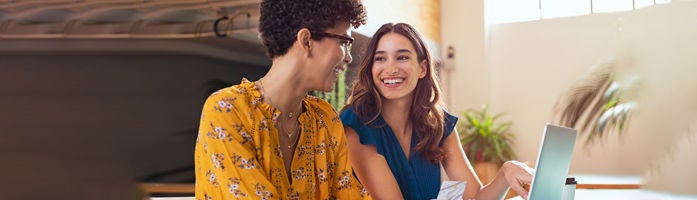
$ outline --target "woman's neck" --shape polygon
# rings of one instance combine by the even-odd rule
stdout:
[[[275,62],[274,63],[268,73],[258,81],[262,84],[264,99],[269,103],[270,103],[282,112],[298,112],[298,109],[301,104],[303,99],[307,96],[308,91],[302,85],[303,82],[299,76],[296,76],[299,67],[292,65],[282,65]]]
[[[411,134],[409,130],[411,123],[409,120],[410,119],[411,99],[389,100],[383,99],[382,108],[382,116],[385,120],[387,124],[391,127],[396,134]]]

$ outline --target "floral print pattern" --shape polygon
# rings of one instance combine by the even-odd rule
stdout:
[[[236,198],[245,197],[249,196],[245,193],[241,191],[239,187],[240,183],[241,183],[239,179],[235,178],[230,178],[229,180],[228,187],[228,191]]]
[[[196,186],[195,193],[197,200],[240,199],[287,199],[291,200],[306,199],[371,199],[366,190],[355,179],[349,162],[348,151],[342,125],[335,111],[327,102],[309,95],[303,101],[306,111],[300,114],[301,133],[289,171],[284,166],[278,131],[276,127],[277,119],[281,116],[279,111],[263,101],[260,91],[254,84],[244,79],[241,84],[217,91],[208,98],[202,110],[200,127],[195,150]]]

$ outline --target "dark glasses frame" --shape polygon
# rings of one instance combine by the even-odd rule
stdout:
[[[334,38],[340,40],[341,44],[349,51],[351,50],[352,44],[354,42],[354,38],[342,35],[335,34],[331,33],[323,32],[311,32],[312,35],[318,37],[322,38],[323,37],[329,37]]]
[[[319,37],[330,37],[342,40],[348,41],[348,43],[352,43],[354,42],[354,38],[342,35],[335,34],[331,33],[323,32],[311,32],[312,35],[315,35]]]

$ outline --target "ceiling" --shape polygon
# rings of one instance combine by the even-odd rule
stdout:
[[[0,0],[0,54],[39,54],[43,52],[50,54],[58,53],[79,54],[99,52],[154,53],[194,54],[234,62],[268,66],[271,62],[264,54],[257,32],[260,0]]]
[[[255,32],[258,22],[258,7],[261,0],[8,0],[0,1],[0,38],[12,38],[16,39],[35,38],[189,38],[209,37],[215,36],[213,28],[216,21],[219,35],[230,34],[234,32]],[[257,40],[255,36],[246,39]]]
[[[100,52],[140,54],[144,53],[191,54],[232,62],[249,64],[259,66],[269,66],[272,62],[264,55],[264,50],[258,38],[258,25],[260,0],[0,0],[0,54],[47,54],[66,53],[70,55]],[[368,38],[354,32],[358,44],[366,42]],[[353,49],[352,53],[356,59],[358,51]]]

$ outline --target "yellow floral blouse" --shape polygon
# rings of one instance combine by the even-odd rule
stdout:
[[[301,133],[291,164],[292,183],[288,179],[281,155],[281,148],[275,123],[281,112],[262,101],[261,94],[254,84],[244,79],[241,84],[217,91],[208,98],[203,108],[195,151],[196,184],[195,195],[197,200],[222,199],[356,199],[369,198],[367,192],[352,174],[344,132],[341,122],[333,108],[325,101],[309,95],[303,101],[306,111],[300,115]]]

